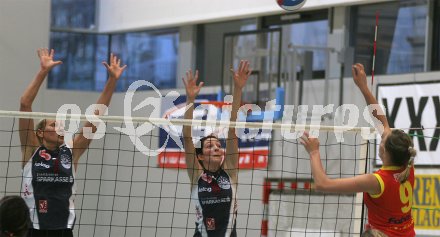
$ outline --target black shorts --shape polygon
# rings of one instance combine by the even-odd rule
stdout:
[[[33,229],[29,229],[27,237],[73,237],[73,233],[72,229],[51,230],[43,230]]]

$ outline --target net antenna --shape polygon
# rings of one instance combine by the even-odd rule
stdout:
[[[376,11],[376,16],[375,33],[373,47],[373,53],[372,70],[371,88],[372,91],[373,87],[374,80],[375,68],[376,55],[377,47],[377,41],[378,29],[379,15],[379,11]]]

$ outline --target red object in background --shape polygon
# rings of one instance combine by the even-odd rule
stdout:
[[[261,150],[240,151],[239,158],[239,169],[243,169],[266,168],[268,161],[268,149],[263,149]],[[165,151],[158,154],[158,163],[159,167],[164,168],[186,168],[185,160],[185,156],[184,152],[179,151],[175,152]]]

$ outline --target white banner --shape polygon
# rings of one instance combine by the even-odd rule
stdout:
[[[440,126],[440,82],[401,84],[396,85],[378,84],[378,102],[386,107],[386,113],[391,127],[400,128],[411,135],[413,139],[415,149],[417,149],[417,156],[415,159],[415,165],[440,165],[440,150],[439,146]],[[381,164],[378,154],[379,147],[377,145],[376,154],[377,164]],[[377,144],[380,144],[380,139],[378,139]],[[420,128],[418,129],[408,129],[410,128]]]

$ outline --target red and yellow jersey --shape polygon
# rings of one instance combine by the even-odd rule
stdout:
[[[364,192],[364,200],[368,210],[368,221],[371,228],[380,230],[391,237],[401,237],[399,236],[411,237],[415,237],[414,224],[411,212],[412,207],[414,180],[414,168],[412,167],[407,181],[401,185],[397,179],[397,175],[403,171],[405,167],[388,166],[384,166],[373,174],[377,179],[380,184],[381,190],[381,194],[373,195]]]

